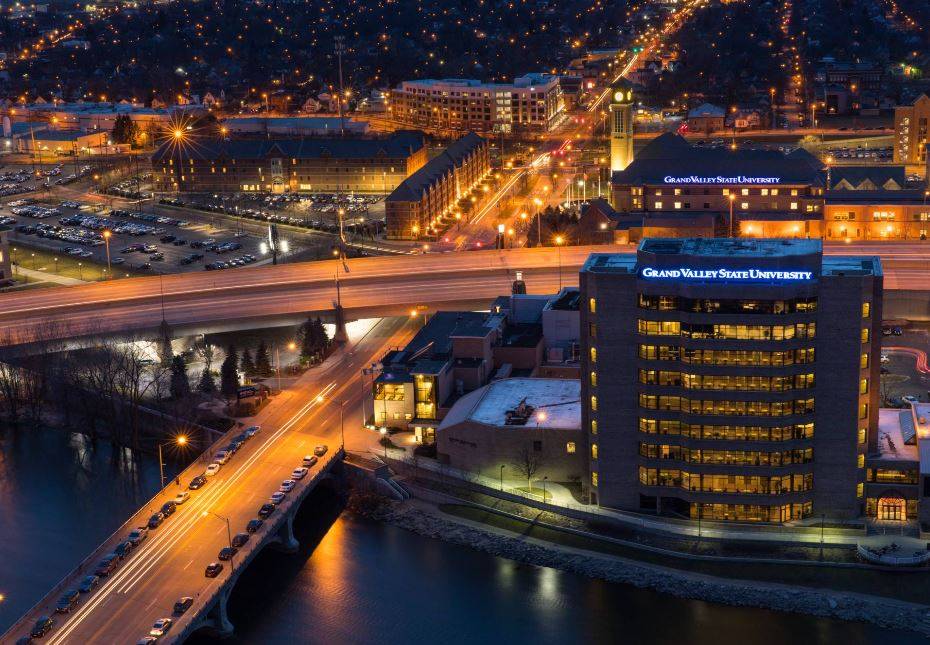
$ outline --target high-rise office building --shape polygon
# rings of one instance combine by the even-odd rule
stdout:
[[[866,456],[877,452],[882,292],[882,271],[877,257],[823,256],[819,240],[646,239],[635,254],[593,254],[582,269],[582,418],[590,461],[589,483],[593,499],[603,506],[705,519],[780,522],[822,514],[832,517],[857,517],[864,513],[863,484],[866,479]]]

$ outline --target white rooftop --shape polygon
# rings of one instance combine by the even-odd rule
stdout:
[[[914,424],[917,436],[917,442],[919,450],[920,471],[921,475],[930,474],[930,403],[917,403],[912,405],[914,418]]]
[[[919,461],[918,445],[907,445],[903,430],[906,425],[910,423],[911,409],[905,409],[881,408],[879,412],[878,445],[880,455],[883,460]],[[930,444],[930,441],[925,441],[924,444]]]
[[[505,429],[509,428],[532,427],[559,429],[581,429],[580,381],[572,379],[511,378],[493,382],[463,397],[455,403],[440,425],[440,429],[467,420]],[[526,404],[535,410],[525,426],[506,426],[506,411],[515,409],[525,398]]]

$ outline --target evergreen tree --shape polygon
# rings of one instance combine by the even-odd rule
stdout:
[[[227,350],[226,357],[221,365],[220,376],[220,388],[222,393],[227,399],[231,399],[237,395],[239,384],[239,378],[237,369],[238,359],[235,347],[230,345]]]
[[[204,369],[201,375],[197,390],[205,394],[211,395],[215,393],[217,389],[216,383],[211,371],[208,369]]]
[[[159,327],[157,346],[157,352],[162,365],[167,366],[171,364],[173,358],[172,339],[173,331],[171,327],[163,317]]]
[[[239,362],[241,372],[248,377],[253,376],[256,372],[256,366],[248,347],[243,352]]]
[[[267,347],[263,339],[259,344],[255,354],[255,373],[259,376],[266,377],[271,376],[273,372],[269,354]]]
[[[171,365],[170,388],[170,392],[173,399],[183,399],[191,395],[190,383],[187,375],[186,366],[184,360],[181,356],[175,356],[172,360]]]
[[[132,144],[135,140],[138,134],[138,128],[128,115],[120,115],[115,120],[113,129],[111,134],[113,141],[119,144]]]

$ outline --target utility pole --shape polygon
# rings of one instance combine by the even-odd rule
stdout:
[[[335,50],[338,60],[339,90],[339,95],[337,104],[340,123],[340,137],[344,136],[344,120],[342,103],[344,95],[344,90],[342,64],[342,57],[345,51],[344,36],[339,35],[334,37],[335,45]]]

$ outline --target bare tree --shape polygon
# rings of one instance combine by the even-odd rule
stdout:
[[[527,479],[528,485],[528,490],[532,488],[531,483],[532,479],[540,470],[544,464],[545,460],[544,453],[540,450],[535,449],[524,445],[517,453],[512,464],[517,471]]]
[[[205,370],[210,371],[212,368],[212,363],[214,359],[214,347],[203,338],[200,340],[195,342],[193,346],[194,351],[200,359],[204,362]]]

